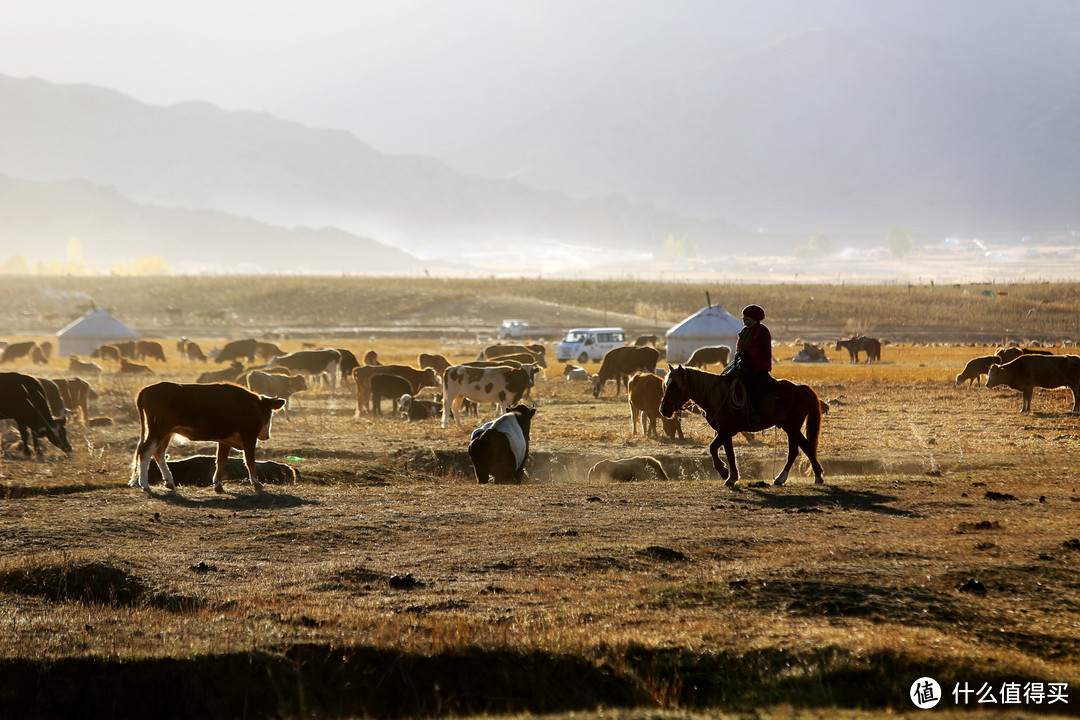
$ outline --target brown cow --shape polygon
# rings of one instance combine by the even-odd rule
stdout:
[[[276,356],[280,356],[284,354],[283,350],[274,343],[262,341],[256,341],[254,347],[254,356],[265,360],[269,360]]]
[[[108,360],[119,361],[121,356],[119,350],[115,345],[109,344],[101,344],[91,353],[90,357],[100,359],[103,361]]]
[[[589,482],[608,481],[624,482],[646,480],[670,480],[659,461],[649,456],[640,456],[616,460],[602,460],[593,465],[588,475]]]
[[[363,366],[377,366],[383,364],[379,361],[377,352],[374,350],[370,350],[363,356]]]
[[[28,375],[12,372],[2,372],[0,376],[0,419],[11,419],[15,421],[19,430],[26,455],[31,456],[29,445],[31,436],[39,458],[43,454],[39,441],[39,437],[44,437],[51,443],[66,453],[71,453],[72,449],[66,434],[66,418],[62,416],[58,418],[53,417],[42,382]]]
[[[291,421],[288,414],[289,402],[293,394],[307,390],[307,384],[303,375],[283,375],[255,370],[247,373],[245,383],[249,390],[261,395],[283,398],[286,402],[282,409],[285,419]]]
[[[122,356],[120,359],[119,373],[126,374],[155,374],[153,370],[148,366],[131,362]]]
[[[256,355],[257,340],[251,338],[239,340],[231,341],[224,346],[214,357],[215,363],[220,363],[236,361],[242,358],[246,358],[249,363],[254,362]]]
[[[88,425],[89,419],[88,405],[90,400],[96,398],[97,394],[84,379],[76,377],[71,378],[57,378],[53,380],[67,409],[72,413],[79,412],[81,416],[81,421],[84,426]]]
[[[677,414],[672,418],[664,418],[659,411],[660,402],[663,395],[663,380],[654,373],[637,373],[629,380],[627,392],[632,420],[632,434],[637,434],[639,418],[643,434],[648,437],[658,435],[655,422],[660,419],[666,435],[670,438],[683,437],[681,421]]]
[[[177,344],[177,350],[189,359],[190,362],[207,362],[207,358],[201,348],[197,343],[186,338],[182,338]]]
[[[451,364],[449,360],[444,356],[440,354],[419,353],[418,358],[418,367],[423,369],[430,368],[440,377]]]
[[[223,492],[222,482],[230,449],[243,450],[249,480],[257,492],[262,488],[255,465],[256,441],[269,439],[273,413],[284,406],[285,399],[261,396],[239,386],[227,383],[203,385],[160,382],[143,388],[137,395],[136,406],[140,416],[141,434],[134,458],[133,476],[130,484],[149,492],[148,472],[151,459],[155,460],[169,489],[175,489],[175,484],[166,460],[166,451],[172,436],[178,434],[194,441],[216,441],[218,445],[213,481],[216,492]]]
[[[325,348],[313,350],[301,350],[289,354],[273,357],[268,364],[269,368],[278,367],[288,368],[294,373],[300,373],[309,375],[313,378],[329,384],[331,389],[336,389],[338,369],[341,355],[336,349]]]
[[[147,340],[138,340],[135,345],[135,359],[141,360],[152,359],[162,362],[166,362],[163,347],[159,342]]]
[[[44,365],[48,363],[48,357],[44,350],[38,345],[34,345],[30,351],[30,357],[33,364],[38,365]]]
[[[25,341],[7,345],[0,356],[0,363],[4,363],[13,362],[22,358],[30,356],[33,349],[37,347],[35,341]]]
[[[202,384],[225,382],[234,382],[244,371],[244,365],[238,361],[233,361],[229,367],[215,371],[208,371],[199,375],[196,382]]]
[[[996,355],[978,357],[973,359],[968,362],[962,372],[956,376],[955,381],[956,386],[962,384],[965,380],[969,382],[969,386],[973,385],[975,381],[981,381],[982,376],[988,374],[990,368],[1003,362],[1001,358]]]
[[[991,367],[987,375],[986,387],[990,388],[1002,385],[1021,391],[1023,396],[1022,412],[1030,411],[1034,387],[1047,388],[1068,387],[1073,393],[1073,413],[1080,412],[1080,356],[1074,355],[1055,356],[1050,355],[1025,354],[1008,363]]]
[[[725,345],[701,347],[695,350],[685,364],[689,366],[704,369],[713,364],[720,364],[725,366],[729,363],[731,348]]]
[[[81,375],[90,375],[97,376],[102,372],[102,368],[95,363],[82,361],[74,354],[69,355],[69,371]]]
[[[403,377],[384,373],[378,373],[368,378],[371,391],[371,406],[374,413],[381,415],[381,404],[384,399],[388,399],[397,404],[402,396],[410,395],[414,392],[411,383]]]
[[[607,381],[612,379],[616,381],[616,398],[628,378],[637,371],[654,372],[659,358],[659,351],[652,347],[621,346],[608,351],[603,358],[599,372],[592,377],[594,397],[598,397]]]
[[[1004,364],[1012,361],[1021,356],[1026,354],[1039,355],[1051,355],[1052,353],[1048,351],[1027,348],[1023,348],[1015,346],[1001,348],[996,352],[996,356],[1000,359],[998,364]]]
[[[476,357],[477,361],[502,359],[507,356],[526,355],[532,356],[532,360],[525,359],[525,363],[534,362],[542,368],[547,368],[545,357],[546,349],[543,345],[533,344],[527,346],[521,345],[510,345],[496,344],[486,348]]]
[[[409,381],[411,389],[410,394],[416,395],[423,387],[438,387],[439,379],[431,369],[421,369],[403,365],[376,365],[355,368],[353,372],[353,378],[355,385],[356,415],[360,415],[369,402],[371,394],[370,378],[377,374],[397,375]]]
[[[340,358],[338,369],[342,383],[352,379],[352,370],[361,365],[353,351],[343,348],[334,348],[339,352]]]

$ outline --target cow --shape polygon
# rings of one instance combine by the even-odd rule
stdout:
[[[364,355],[363,362],[363,366],[377,366],[383,364],[379,361],[377,352],[374,350],[370,350]]]
[[[131,362],[122,356],[119,361],[119,373],[124,374],[155,374],[151,368],[145,365]]]
[[[650,456],[639,456],[616,460],[602,460],[593,465],[589,470],[588,477],[589,482],[612,481],[622,482],[656,480],[668,481],[669,477],[658,460]]]
[[[701,369],[706,369],[709,365],[718,364],[725,366],[729,363],[731,348],[725,345],[720,345],[716,346],[711,346],[701,347],[695,350],[685,364],[689,366]]]
[[[460,428],[462,403],[467,399],[476,402],[491,402],[497,404],[500,415],[506,408],[519,402],[525,391],[532,387],[539,368],[533,364],[517,368],[504,366],[479,368],[465,365],[456,365],[448,367],[443,376],[444,395],[441,427],[446,429],[451,413]]]
[[[659,358],[659,352],[656,348],[650,347],[621,346],[608,351],[603,358],[599,372],[592,377],[593,389],[593,396],[598,397],[607,381],[612,379],[616,381],[616,397],[628,378],[637,371],[654,372]]]
[[[383,373],[377,373],[369,378],[371,408],[374,413],[381,415],[381,408],[383,399],[389,399],[396,402],[403,396],[415,392],[409,380],[401,376]]]
[[[162,362],[166,362],[163,347],[159,342],[147,340],[138,340],[135,345],[135,359],[141,360],[152,359]]]
[[[48,362],[51,357],[53,346],[50,341],[42,341],[38,346],[43,357],[46,363]]]
[[[218,445],[213,481],[216,492],[223,492],[222,482],[230,449],[242,449],[250,483],[256,491],[262,490],[255,464],[256,441],[269,439],[273,413],[285,405],[285,399],[259,395],[237,385],[225,383],[203,385],[160,382],[141,388],[136,399],[136,407],[140,417],[141,432],[133,463],[133,476],[130,483],[149,493],[148,469],[152,459],[156,461],[169,490],[176,488],[166,460],[166,451],[173,435],[177,434],[194,441],[216,441]]]
[[[966,380],[971,387],[976,381],[981,381],[983,375],[987,375],[991,367],[1003,363],[1002,359],[995,355],[974,358],[968,362],[962,372],[957,375],[954,382],[957,386],[961,384]]]
[[[234,382],[244,371],[244,365],[235,359],[229,367],[214,371],[207,371],[200,374],[195,383],[204,384],[226,382]]]
[[[213,478],[216,466],[216,457],[208,456],[193,456],[176,460],[166,460],[175,484],[208,487],[213,483]],[[255,461],[257,478],[263,483],[278,484],[289,484],[297,482],[300,478],[299,472],[289,465],[273,461]],[[247,468],[242,458],[229,458],[226,463],[222,480],[244,480],[247,476]],[[151,463],[149,467],[149,481],[153,483],[163,479],[160,470],[156,464]]]
[[[313,350],[301,350],[289,354],[273,357],[268,364],[269,367],[284,367],[295,373],[307,374],[328,384],[332,390],[336,389],[338,366],[340,362],[340,354],[337,350],[330,348]]]
[[[496,484],[521,483],[525,478],[524,464],[528,457],[531,422],[537,409],[522,405],[514,405],[498,418],[481,426],[472,432],[468,450],[478,484],[486,484],[491,477]]]
[[[418,362],[417,366],[423,369],[431,369],[440,377],[451,364],[449,360],[444,356],[439,354],[420,353],[417,358]]]
[[[199,345],[195,342],[183,337],[177,344],[177,350],[189,359],[190,362],[207,362],[207,357]]]
[[[1052,355],[1050,351],[1027,348],[1023,348],[1015,346],[1001,348],[995,353],[999,359],[999,364],[1005,364],[1012,361],[1021,356],[1026,354],[1039,355]]]
[[[96,347],[91,353],[90,357],[102,360],[103,361],[110,360],[119,362],[121,356],[119,350],[115,345],[109,344],[103,344]]]
[[[295,393],[307,390],[307,384],[303,375],[283,375],[255,370],[246,374],[245,384],[248,389],[255,393],[266,396],[283,398],[286,402],[282,409],[285,419],[291,422],[288,412],[290,399]]]
[[[532,344],[527,346],[521,345],[507,345],[498,344],[487,347],[477,355],[476,361],[491,360],[497,360],[507,356],[520,355],[532,356],[532,360],[526,359],[525,362],[533,362],[546,369],[547,365],[545,359],[546,348],[542,345]]]
[[[62,417],[66,419],[72,414],[66,405],[58,387],[52,379],[41,377],[36,377],[45,392],[48,405],[50,412],[53,417]]]
[[[30,358],[32,363],[36,365],[43,365],[48,364],[48,356],[40,345],[35,344],[30,351]]]
[[[101,366],[95,363],[82,361],[74,354],[69,355],[69,371],[79,376],[84,375],[97,376],[101,374],[102,370]]]
[[[836,352],[845,348],[849,354],[849,362],[854,363],[859,362],[859,353],[864,351],[867,357],[866,363],[876,362],[880,360],[881,352],[881,343],[878,339],[862,336],[852,336],[851,338],[838,340],[835,347]]]
[[[119,357],[124,358],[135,359],[136,349],[136,341],[133,340],[120,342],[114,344],[119,354]]]
[[[664,417],[659,410],[660,402],[663,396],[663,380],[654,373],[635,373],[628,382],[627,392],[632,421],[632,434],[637,434],[637,427],[640,419],[642,432],[646,437],[658,435],[655,422],[660,419],[665,433],[669,438],[684,437],[678,414],[671,418]]]
[[[36,346],[36,342],[32,341],[26,341],[9,344],[5,347],[0,358],[0,364],[5,363],[13,362],[22,358],[29,357],[32,351]]]
[[[655,347],[659,344],[659,337],[653,333],[648,335],[642,335],[637,337],[632,345],[639,347],[649,345]]]
[[[71,413],[80,412],[82,425],[86,426],[89,421],[89,412],[88,408],[90,400],[97,398],[97,394],[84,379],[76,377],[71,378],[57,378],[53,379],[65,406]]]
[[[590,375],[586,369],[577,365],[567,363],[561,373],[566,381],[590,381]]]
[[[255,357],[266,361],[276,356],[280,356],[285,354],[283,350],[277,345],[271,342],[263,341],[255,341],[254,353]]]
[[[246,358],[249,363],[254,362],[256,355],[257,340],[250,338],[248,339],[236,340],[228,343],[219,351],[214,358],[216,363],[230,362]]]
[[[991,367],[987,374],[986,387],[990,388],[1005,385],[1022,392],[1023,400],[1021,412],[1030,412],[1034,387],[1047,388],[1068,387],[1073,393],[1073,413],[1080,412],[1080,355],[1048,355],[1024,354],[1011,362]]]
[[[29,442],[32,435],[35,449],[39,457],[43,454],[38,438],[43,437],[65,453],[72,453],[72,448],[67,438],[65,417],[55,418],[50,410],[45,391],[41,383],[33,376],[12,372],[1,372],[0,377],[0,419],[13,419],[18,427],[26,456],[31,456]]]
[[[416,395],[423,387],[438,387],[440,378],[430,369],[420,369],[405,365],[374,365],[357,367],[353,372],[353,378],[355,385],[356,409],[355,413],[358,417],[366,407],[371,397],[371,391],[370,378],[377,374],[397,375],[409,381],[410,385],[410,394]]]
[[[410,422],[429,419],[438,417],[442,411],[442,402],[431,400],[422,400],[414,397],[410,394],[403,394],[398,400],[398,407],[400,415]]]
[[[340,359],[338,369],[342,383],[352,379],[352,370],[361,365],[353,351],[343,348],[334,348],[340,353]]]

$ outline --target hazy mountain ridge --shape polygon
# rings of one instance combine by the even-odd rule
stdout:
[[[428,158],[384,155],[345,132],[309,128],[261,114],[223,111],[206,103],[189,103],[168,107],[150,107],[114,92],[93,87],[57,85],[36,79],[23,80],[0,76],[0,173],[41,182],[79,178],[111,187],[136,202],[169,207],[204,208],[282,226],[332,226],[414,251],[453,257],[455,242],[521,242],[549,240],[622,248],[658,249],[666,236],[694,234],[701,245],[721,246],[725,240],[745,234],[730,225],[684,217],[612,197],[587,201],[573,200],[557,192],[535,190],[514,182],[486,180],[461,175],[440,161]],[[342,271],[365,269],[341,266]]]

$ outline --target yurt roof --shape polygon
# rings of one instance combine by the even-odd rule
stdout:
[[[711,305],[688,317],[667,331],[666,336],[683,338],[737,336],[743,327],[742,321],[731,314],[718,305]]]
[[[118,320],[105,308],[96,308],[84,316],[74,321],[57,333],[57,337],[80,337],[139,338],[140,334]]]

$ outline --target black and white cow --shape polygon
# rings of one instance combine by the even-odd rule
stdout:
[[[471,367],[467,365],[457,365],[448,367],[443,376],[444,394],[441,426],[446,429],[451,413],[460,427],[461,407],[466,399],[479,403],[489,402],[497,404],[500,415],[508,407],[519,402],[525,391],[533,386],[535,376],[541,371],[537,365],[525,365],[520,368],[502,366],[490,367]]]
[[[521,483],[525,477],[524,464],[528,456],[531,421],[537,409],[522,405],[514,405],[498,418],[481,426],[473,431],[468,451],[478,483],[485,484],[491,477],[496,484]]]

